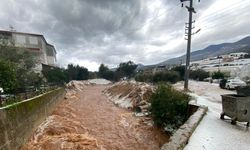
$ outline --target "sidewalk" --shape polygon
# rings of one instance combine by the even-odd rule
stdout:
[[[234,91],[230,91],[221,89],[216,84],[212,84],[203,82],[190,81],[190,89],[194,92],[193,96],[197,96],[197,104],[204,105],[208,106],[208,110],[207,114],[203,119],[200,124],[196,129],[190,139],[188,145],[183,150],[250,150],[250,133],[249,128],[246,127],[246,123],[237,122],[237,125],[231,125],[229,118],[226,118],[226,120],[220,120],[220,113],[222,112],[221,99],[220,95],[224,94],[235,93]]]

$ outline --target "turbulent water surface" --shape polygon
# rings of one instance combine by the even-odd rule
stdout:
[[[75,91],[71,90],[68,96],[55,110],[52,115],[47,118],[46,121],[41,124],[26,144],[21,148],[24,150],[51,149],[49,150],[66,149],[104,149],[110,150],[115,149],[126,150],[130,150],[134,149],[139,150],[146,150],[144,149],[155,150],[159,149],[163,144],[168,141],[168,136],[157,129],[145,123],[146,118],[136,118],[130,110],[120,108],[111,103],[102,92],[106,86],[104,85],[97,85],[93,86],[89,85],[82,90]]]

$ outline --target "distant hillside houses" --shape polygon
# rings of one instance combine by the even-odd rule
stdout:
[[[225,72],[231,75],[232,76],[236,76],[235,72],[240,70],[242,67],[247,65],[250,64],[250,59],[244,57],[249,54],[247,53],[239,52],[241,53],[231,53],[227,55],[223,55],[216,57],[209,58],[197,61],[195,61],[191,62],[191,69],[193,70],[202,69],[206,71],[211,72],[220,71]]]
[[[56,66],[56,52],[57,54],[55,47],[47,42],[43,35],[39,34],[27,33],[18,32],[14,31],[6,31],[0,30],[0,38],[9,41],[9,43],[11,43],[16,47],[28,49],[30,51],[36,54],[39,63],[37,65],[34,69],[34,71],[39,72],[43,69],[43,66],[47,67],[49,66],[53,67]]]
[[[241,59],[245,57],[245,56],[249,54],[244,52],[240,52],[238,53],[231,53],[228,55],[222,55],[223,58],[223,56],[226,57],[233,57],[235,59]]]

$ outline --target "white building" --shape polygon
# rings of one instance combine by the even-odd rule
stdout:
[[[232,76],[235,77],[239,77],[244,80],[250,79],[250,61],[249,64],[246,64],[244,65],[240,68],[236,69],[233,71],[232,72]]]
[[[44,36],[39,34],[25,33],[13,31],[4,31],[0,30],[0,37],[1,39],[5,39],[10,43],[11,43],[16,47],[18,47],[27,49],[37,55],[38,62],[37,66],[33,69],[37,72],[39,72],[43,69],[42,68],[43,63],[44,65],[55,66],[56,64],[56,51],[53,45],[49,44],[44,37]]]
[[[230,57],[234,57],[236,58],[229,61],[229,59],[224,59],[227,57],[220,57],[216,59],[207,59],[196,61],[191,62],[191,69],[195,70],[200,69],[202,69],[206,71],[211,73],[214,72],[219,71],[227,73],[233,77],[235,77],[237,76],[242,78],[244,76],[250,72],[249,67],[245,67],[245,66],[249,66],[250,62],[250,59],[239,59],[241,58],[243,53],[241,55],[240,52],[238,56],[235,55]],[[244,75],[241,73],[246,72]],[[231,54],[227,55],[230,56]],[[248,75],[249,77],[250,75],[250,74]]]

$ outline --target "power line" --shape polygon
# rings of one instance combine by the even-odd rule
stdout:
[[[215,21],[221,19],[223,15],[224,16],[227,17],[228,14],[220,14],[228,11],[234,10],[234,8],[236,9],[238,7],[243,6],[247,6],[249,5],[250,7],[250,2],[245,2],[247,3],[240,3],[231,7],[226,8],[221,11],[217,12],[217,14],[214,14],[203,17],[200,20],[198,17],[197,22],[197,23],[202,24],[200,23],[206,22],[207,19],[213,19],[213,21]],[[129,35],[135,33],[142,29],[146,26],[156,21],[157,21],[158,18],[164,15],[165,15],[166,12],[174,10],[175,8],[170,9],[172,10],[166,10],[162,13],[151,19],[142,25],[138,28],[134,30],[132,30],[126,34]],[[204,26],[201,27],[204,28]]]
[[[216,16],[221,16],[222,14],[222,13],[227,12],[233,10],[238,10],[240,6],[246,6],[244,7],[250,6],[250,2],[248,2],[242,3],[244,2],[237,4],[230,7],[228,7],[220,11],[216,11],[218,12],[215,14],[211,14],[204,17],[201,16],[197,18],[197,21],[200,21],[205,20],[209,18],[214,18]],[[223,14],[225,15],[226,15],[228,14]]]
[[[246,6],[250,5],[250,2],[241,2],[241,3],[234,5],[231,7],[226,7],[228,8],[221,10],[223,11],[219,11],[217,14],[213,14],[200,18],[198,16],[197,21],[197,23],[207,22],[204,20],[211,19],[209,18],[213,19],[213,21],[217,19],[220,19],[221,15],[222,14],[218,14],[221,13],[226,12],[234,9],[235,8],[242,6]],[[143,24],[139,27],[126,33],[126,35],[130,35],[139,31],[148,25],[156,21],[157,21],[158,18],[164,15],[168,12],[173,10],[175,9],[173,6],[173,8],[165,10],[164,12],[158,15],[157,15],[159,11],[152,16],[157,16],[155,17],[154,17]],[[223,14],[222,16],[227,16],[227,14]],[[180,0],[183,1],[190,1],[188,0]],[[205,21],[202,21],[203,20]]]
[[[128,31],[126,35],[130,35],[137,32],[142,29],[146,26],[156,21],[157,21],[158,18],[164,15],[168,12],[170,12],[175,9],[177,8],[172,7],[171,9],[167,9],[162,13],[158,15],[155,17],[151,18],[151,19],[144,23],[139,27],[137,29],[131,30],[129,32]]]
[[[197,23],[201,23],[200,24],[208,22],[206,21],[208,20],[212,20],[213,22],[217,20],[221,20],[223,18],[228,18],[226,17],[231,18],[233,17],[231,16],[240,15],[238,13],[234,15],[235,14],[228,14],[224,13],[220,14],[221,13],[222,12],[217,12],[220,13],[216,15],[213,15],[199,19],[198,17],[197,22]]]
[[[225,12],[226,12],[238,9],[236,8],[244,6],[244,8],[249,6],[250,2],[242,3],[244,2],[240,3],[219,11],[215,14],[208,15],[204,17],[201,16],[197,17],[197,23],[199,27],[204,28],[208,28],[219,27],[224,25],[225,26],[224,24],[220,24],[206,23],[209,21],[206,21],[212,19],[214,23],[215,22],[222,19],[222,18],[224,19],[228,17],[229,18],[228,14],[225,14]],[[158,18],[166,14],[167,12],[172,11],[177,8],[172,7],[174,8],[170,9],[166,9],[163,13],[159,13],[159,11],[156,11],[158,12],[154,14],[156,15],[151,15],[155,17],[152,17],[152,18],[148,20],[139,27],[126,33],[126,35],[129,35],[135,33],[139,31],[148,25],[149,25],[154,22],[158,20]],[[228,25],[235,24],[232,22],[228,23],[226,24]],[[187,0],[185,1],[189,1],[191,0]],[[202,24],[203,23],[205,24]]]
[[[245,2],[247,3],[239,3],[238,5],[230,7],[227,8],[222,10],[223,11],[217,11],[217,13],[215,14],[208,15],[204,17],[200,16],[201,17],[196,17],[196,23],[194,24],[202,24],[202,27],[203,29],[205,24],[205,26],[206,28],[208,24],[211,25],[209,24],[214,24],[212,23],[207,23],[210,19],[214,22],[217,22],[215,21],[227,18],[231,18],[230,19],[232,18],[232,14],[225,14],[225,12],[235,10],[238,8],[236,7],[245,6],[244,8],[247,8],[245,7],[250,6],[250,2]],[[239,14],[235,14],[235,16],[237,15]],[[206,23],[204,24],[202,23]]]
[[[198,23],[198,21],[196,26],[202,28],[202,29],[213,28],[217,28],[222,26],[226,27],[224,26],[229,26],[234,25],[238,23],[239,23],[239,21],[235,22],[230,20],[233,18],[239,17],[237,16],[224,16],[226,17],[222,17],[218,19],[213,20],[213,22],[204,22],[204,24],[200,23]],[[250,17],[250,13],[246,14],[246,15]],[[221,22],[223,21],[227,21],[228,19],[228,22]],[[219,23],[220,22],[222,23]]]
[[[237,22],[238,24],[240,20],[237,20],[236,17],[242,17],[242,13],[241,15],[237,14],[227,14],[224,12],[228,11],[232,11],[238,7],[245,6],[241,9],[247,9],[249,5],[250,7],[250,2],[246,2],[248,3],[240,3],[235,6],[229,7],[227,9],[223,9],[222,11],[217,12],[216,16],[215,14],[209,15],[200,19],[197,19],[196,26],[204,30],[204,29],[208,29],[219,28],[223,26],[224,27],[233,25],[237,25]],[[250,16],[250,12],[246,12],[248,13],[244,13],[243,15],[248,16]],[[238,21],[236,22],[232,21],[231,22],[232,18],[236,18],[234,19]],[[229,22],[225,22],[225,21],[229,20],[227,21]],[[222,22],[223,20],[224,22]],[[209,21],[210,20],[212,21]]]

